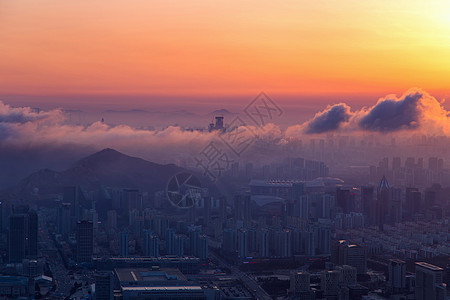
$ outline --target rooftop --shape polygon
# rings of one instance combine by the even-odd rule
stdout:
[[[416,266],[417,266],[428,269],[428,270],[437,271],[442,271],[444,270],[440,267],[424,262],[416,262]]]
[[[202,288],[199,286],[133,286],[131,287],[122,287],[123,292],[124,291],[180,291],[178,292],[187,291],[202,291]]]
[[[156,268],[116,268],[115,272],[120,282],[156,282],[179,281],[186,281],[185,276],[177,269],[170,269],[166,268],[162,269]]]

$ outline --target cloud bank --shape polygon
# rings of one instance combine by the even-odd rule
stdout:
[[[409,90],[399,97],[392,94],[380,99],[374,106],[352,112],[349,106],[345,103],[341,103],[329,106],[323,111],[318,113],[310,120],[301,125],[296,128],[291,128],[289,132],[296,132],[300,131],[305,134],[316,134],[340,131],[363,131],[383,133],[390,133],[404,130],[406,131],[423,130],[429,133],[442,134],[450,134],[450,124],[449,113],[438,100],[426,92],[420,89],[415,88]]]
[[[323,111],[316,114],[313,119],[305,124],[305,132],[308,134],[322,133],[336,130],[344,123],[348,122],[352,114],[348,105],[344,103],[340,103],[332,106],[329,106]]]
[[[180,159],[194,158],[210,141],[217,140],[217,133],[210,133],[206,131],[188,131],[176,126],[170,126],[161,130],[138,129],[125,125],[112,126],[101,122],[96,122],[89,125],[71,125],[65,122],[65,115],[61,109],[44,111],[27,107],[12,107],[0,101],[0,168],[7,171],[0,173],[0,185],[20,179],[35,170],[48,167],[59,170],[69,167],[68,162],[73,163],[84,156],[107,147],[116,149],[130,155],[138,156],[151,161],[162,163],[172,163]],[[259,138],[275,145],[287,143],[294,138],[338,132],[350,133],[367,132],[384,134],[394,132],[420,132],[444,135],[450,135],[450,124],[449,113],[437,99],[420,89],[411,89],[399,97],[389,95],[380,99],[375,105],[354,111],[345,103],[330,105],[307,122],[291,126],[284,130],[273,124],[268,124],[261,130],[252,128]]]

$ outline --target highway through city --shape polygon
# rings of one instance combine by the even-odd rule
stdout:
[[[217,261],[219,265],[230,269],[233,275],[239,278],[247,289],[254,295],[256,299],[263,300],[271,300],[272,298],[254,279],[249,276],[244,272],[242,272],[239,268],[228,263],[224,260],[215,254],[210,252],[210,256]]]

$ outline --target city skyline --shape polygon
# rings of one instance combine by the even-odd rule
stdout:
[[[172,299],[215,300],[241,299],[246,300],[450,300],[450,102],[450,2],[444,0],[312,1],[137,0],[43,1],[0,1],[0,299],[126,300]]]

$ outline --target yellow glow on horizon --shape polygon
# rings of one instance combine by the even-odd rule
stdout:
[[[88,2],[69,0],[45,0],[37,2],[30,0],[19,0],[0,3],[0,41],[0,94],[71,94],[75,93],[110,94],[177,94],[181,95],[254,93],[261,90],[285,94],[364,93],[405,90],[415,86],[430,90],[449,92],[450,64],[450,3],[444,0],[432,1],[339,1],[319,2],[288,0],[276,4],[269,0],[240,2],[202,0],[146,1],[93,0]]]

